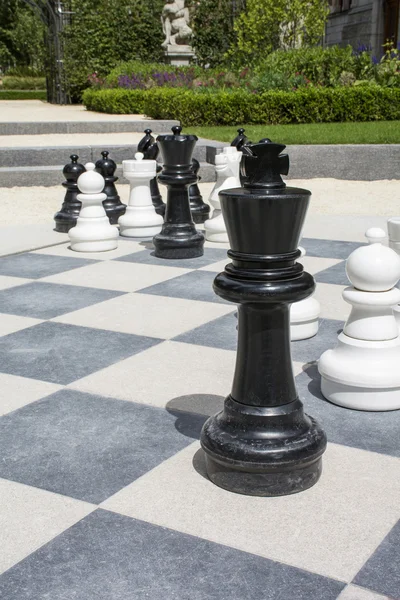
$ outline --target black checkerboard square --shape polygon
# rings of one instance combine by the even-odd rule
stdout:
[[[95,304],[108,300],[123,294],[123,292],[51,283],[47,283],[40,281],[29,283],[0,291],[0,313],[10,314],[41,319],[50,319]]]
[[[44,322],[0,338],[0,372],[66,385],[74,381],[144,350],[160,342],[160,340],[153,338],[65,324],[52,322]]]
[[[251,600],[255,599],[282,600],[335,600],[344,587],[344,583],[199,538],[99,509],[88,516],[4,574],[0,580],[0,595],[8,600],[36,600],[40,598],[86,600]]]
[[[86,257],[60,256],[52,256],[43,254],[27,253],[9,256],[0,258],[0,275],[10,276],[33,279],[37,279],[92,264],[97,261]]]
[[[190,259],[163,259],[159,258],[154,255],[154,247],[147,248],[148,249],[114,259],[119,261],[158,265],[167,267],[168,266],[185,268],[190,269],[199,269],[224,259],[227,257],[227,250],[220,248],[205,248],[203,256]]]
[[[174,427],[175,416],[164,410],[139,404],[64,389],[46,398],[28,405],[0,418],[0,477],[51,491],[71,497],[93,503],[101,502],[192,442],[190,434],[198,436],[198,426],[194,434],[189,430],[187,436]]]

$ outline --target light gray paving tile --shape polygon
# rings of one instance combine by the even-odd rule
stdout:
[[[91,504],[4,479],[0,479],[0,525],[1,537],[0,572],[7,570],[58,535],[82,519],[97,507]],[[7,595],[2,597],[6,599]]]
[[[0,373],[0,387],[1,391],[0,410],[0,416],[8,413],[51,394],[59,390],[62,386],[55,384],[3,373]]]
[[[338,600],[392,600],[386,596],[383,596],[374,592],[358,586],[349,585],[341,592],[337,599]]]
[[[228,313],[232,311],[232,305],[217,304],[198,301],[190,301],[186,299],[156,296],[139,293],[132,293],[92,306],[87,309],[78,310],[53,320],[60,322],[139,335],[143,335],[166,339],[173,337]]]
[[[103,503],[103,507],[129,516],[175,529],[330,577],[349,582],[397,520],[399,512],[398,497],[400,490],[399,470],[400,460],[390,457],[333,444],[329,445],[323,460],[323,473],[319,482],[306,492],[284,497],[271,498],[251,497],[230,493],[214,485],[206,478],[203,455],[198,449],[198,442],[193,444]]]
[[[218,411],[222,406],[223,398],[228,395],[231,389],[236,357],[235,352],[192,345],[170,341],[166,341],[156,346],[118,363],[72,383],[69,387],[80,390],[161,407],[167,407],[172,410],[180,410],[208,415]]]

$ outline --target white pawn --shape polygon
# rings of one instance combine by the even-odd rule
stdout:
[[[400,217],[391,217],[387,222],[389,243],[389,247],[396,251],[400,256]],[[393,308],[395,317],[398,324],[400,331],[400,306],[398,305]]]
[[[290,310],[290,325],[291,341],[297,341],[307,339],[312,337],[318,334],[320,309],[320,303],[312,296],[298,302],[292,304]],[[306,252],[304,248],[300,246],[299,249],[301,252],[301,257],[305,256]]]
[[[346,266],[347,275],[352,285],[343,291],[343,299],[353,306],[343,331],[339,336],[337,348],[323,352],[318,366],[321,377],[321,390],[325,398],[338,405],[359,410],[376,411],[400,409],[400,343],[399,330],[391,308],[400,302],[400,290],[394,287],[400,278],[400,257],[391,249],[381,243],[385,236],[385,231],[376,228],[367,230],[366,236],[371,245],[358,248],[349,256]]]
[[[120,217],[118,221],[121,236],[133,238],[152,237],[160,232],[163,224],[163,217],[156,212],[152,202],[150,187],[150,182],[156,175],[156,168],[157,164],[155,160],[144,160],[144,154],[138,151],[135,155],[135,160],[124,160],[122,164],[124,177],[130,181],[130,194],[128,203],[125,214]]]
[[[71,242],[71,249],[80,252],[98,252],[116,249],[118,244],[118,232],[117,228],[111,225],[104,209],[103,202],[107,197],[103,190],[105,185],[105,181],[101,174],[95,171],[95,164],[90,162],[85,165],[86,171],[78,178],[77,183],[80,193],[76,198],[82,203],[82,207],[77,222],[76,226],[69,230],[69,235]]]
[[[209,198],[209,202],[214,209],[212,218],[205,221],[204,226],[207,241],[225,243],[229,241],[218,195],[220,191],[225,189],[241,187],[239,176],[239,170],[242,153],[235,147],[230,146],[223,148],[222,153],[216,155],[215,159],[215,163],[217,179]]]

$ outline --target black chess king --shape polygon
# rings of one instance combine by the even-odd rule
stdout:
[[[182,128],[175,125],[172,129],[173,134],[161,135],[157,137],[163,160],[163,169],[158,178],[160,182],[167,186],[168,191],[164,225],[161,232],[154,237],[155,256],[167,259],[181,259],[198,257],[203,255],[204,235],[195,228],[190,209],[188,186],[196,182],[197,177],[192,168],[192,154],[198,138],[194,135],[181,135]]]
[[[219,196],[230,243],[228,255],[232,262],[215,278],[213,286],[216,294],[238,305],[238,346],[235,372],[231,394],[226,398],[223,411],[208,419],[202,429],[201,444],[205,453],[207,473],[212,482],[221,487],[242,494],[264,496],[277,496],[297,493],[313,486],[320,478],[322,463],[321,458],[326,446],[325,433],[315,419],[305,414],[296,390],[291,360],[289,311],[291,303],[303,300],[315,290],[314,278],[296,261],[300,255],[298,245],[311,194],[308,190],[287,187],[280,176],[289,172],[289,156],[280,154],[286,146],[264,139],[242,147],[241,176],[242,187],[222,191]]]

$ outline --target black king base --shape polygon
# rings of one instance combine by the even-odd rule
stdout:
[[[298,248],[299,237],[309,202],[310,191],[286,187],[279,174],[288,172],[288,157],[279,153],[286,147],[263,140],[257,144],[250,144],[244,152],[241,167],[241,179],[244,187],[221,192],[220,199],[231,247],[228,255],[232,261],[214,280],[214,291],[224,299],[240,305],[238,311],[238,346],[236,367],[231,395],[226,398],[223,411],[207,420],[201,433],[201,444],[205,454],[208,477],[217,485],[230,491],[248,495],[275,496],[297,493],[315,485],[321,474],[321,458],[326,446],[326,436],[317,422],[304,413],[302,404],[297,394],[291,363],[289,310],[291,303],[304,299],[313,293],[315,284],[313,279],[296,260],[300,255]]]
[[[163,169],[158,178],[160,182],[167,186],[168,192],[164,223],[161,232],[153,238],[156,257],[168,259],[182,259],[199,257],[203,255],[204,235],[196,230],[191,214],[189,201],[188,186],[198,180],[192,169],[192,154],[198,137],[191,135],[181,135],[182,127],[176,126],[172,128],[173,134],[157,136],[157,141],[159,145],[163,159]]]

